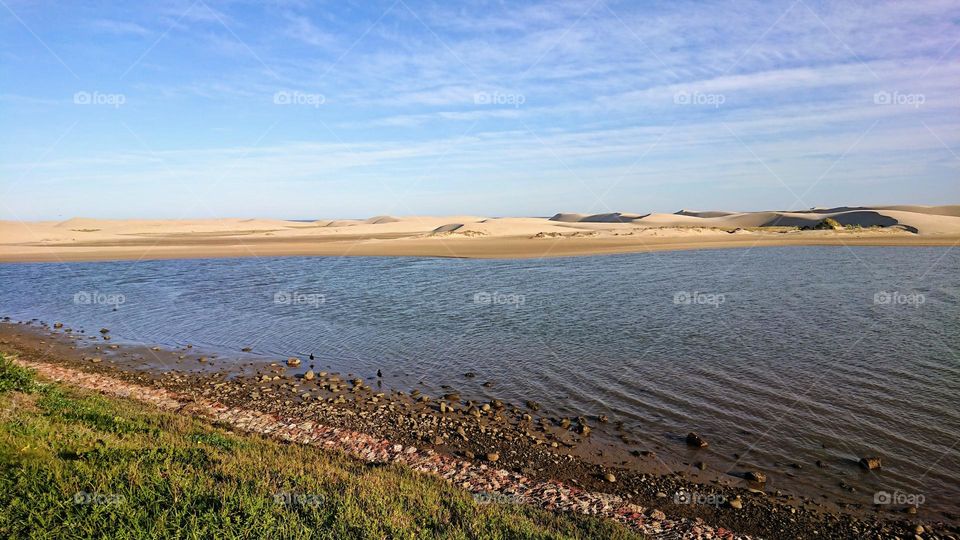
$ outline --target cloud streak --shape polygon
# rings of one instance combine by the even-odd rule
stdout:
[[[332,9],[293,2],[264,6],[238,2],[173,2],[146,11],[118,9],[107,17],[92,7],[72,6],[60,22],[47,20],[38,6],[13,5],[19,16],[45,40],[82,79],[77,82],[26,33],[14,34],[0,52],[18,75],[0,83],[0,107],[13,128],[0,138],[0,174],[9,179],[30,170],[23,184],[7,190],[29,218],[82,214],[105,190],[126,213],[150,215],[154,200],[174,204],[183,196],[168,190],[188,184],[201,193],[221,176],[236,196],[222,200],[210,192],[209,206],[221,215],[235,214],[226,204],[272,192],[289,206],[264,205],[275,217],[348,211],[355,215],[384,213],[394,203],[384,184],[414,213],[543,214],[584,203],[621,209],[671,211],[683,206],[765,208],[789,203],[790,195],[769,170],[800,192],[829,170],[808,197],[819,206],[860,203],[864,188],[881,202],[948,202],[960,196],[955,153],[960,152],[960,27],[960,7],[951,2],[682,2],[639,6],[631,2],[592,0],[521,5],[385,2]],[[126,105],[117,109],[75,106],[69,99],[76,91],[123,93]],[[276,104],[276,92],[316,97],[299,103]],[[77,121],[76,133],[46,152],[66,124]],[[585,181],[601,193],[614,184],[605,200],[593,201]],[[48,204],[50,189],[73,195]],[[118,74],[138,60],[126,78]]]

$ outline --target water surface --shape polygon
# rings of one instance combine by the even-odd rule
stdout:
[[[877,491],[923,496],[925,508],[956,512],[960,495],[960,251],[943,248],[785,247],[674,252],[535,260],[465,260],[405,258],[283,258],[0,265],[0,315],[58,321],[92,331],[106,325],[119,341],[175,347],[188,343],[233,354],[250,345],[261,358],[277,359],[314,353],[322,365],[367,376],[382,368],[386,383],[397,388],[454,386],[468,395],[521,401],[532,398],[557,415],[606,415],[625,424],[643,448],[655,446],[692,459],[680,440],[687,431],[696,430],[713,443],[705,455],[723,471],[762,467],[780,487],[796,487],[870,506]],[[854,460],[864,455],[881,455],[885,466],[881,473],[860,472]],[[841,482],[857,488],[853,494],[838,487]]]

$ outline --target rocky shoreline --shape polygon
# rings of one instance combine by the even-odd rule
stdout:
[[[10,323],[0,325],[0,351],[10,353],[45,376],[106,393],[130,397],[205,417],[236,429],[267,434],[286,440],[338,449],[369,461],[402,463],[417,470],[437,474],[474,493],[480,501],[532,504],[551,509],[596,514],[624,522],[651,536],[671,538],[915,538],[959,538],[957,527],[924,519],[905,512],[902,518],[860,515],[829,509],[807,498],[766,490],[760,470],[746,488],[672,471],[653,451],[638,452],[637,459],[651,462],[645,470],[593,462],[582,457],[585,452],[600,451],[591,442],[591,432],[604,418],[550,418],[536,403],[472,402],[452,392],[436,397],[417,392],[381,391],[379,374],[364,377],[323,371],[306,359],[293,358],[264,365],[250,373],[211,370],[198,372],[175,369],[164,372],[130,367],[128,347],[110,344],[108,328],[90,345],[91,337],[57,325]],[[157,349],[145,351],[184,360],[182,352]]]

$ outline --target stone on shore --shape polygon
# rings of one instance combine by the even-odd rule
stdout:
[[[701,436],[694,432],[690,432],[686,438],[686,443],[690,446],[700,448],[704,448],[708,446],[708,444]]]
[[[767,477],[764,472],[756,471],[749,471],[745,474],[745,478],[749,481],[759,483],[764,483],[767,481]]]

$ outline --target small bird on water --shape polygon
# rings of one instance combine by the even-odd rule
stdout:
[[[377,377],[382,377],[382,373],[380,369],[378,369],[377,372]]]
[[[310,353],[309,358],[310,360],[314,360],[315,358],[313,353]]]

